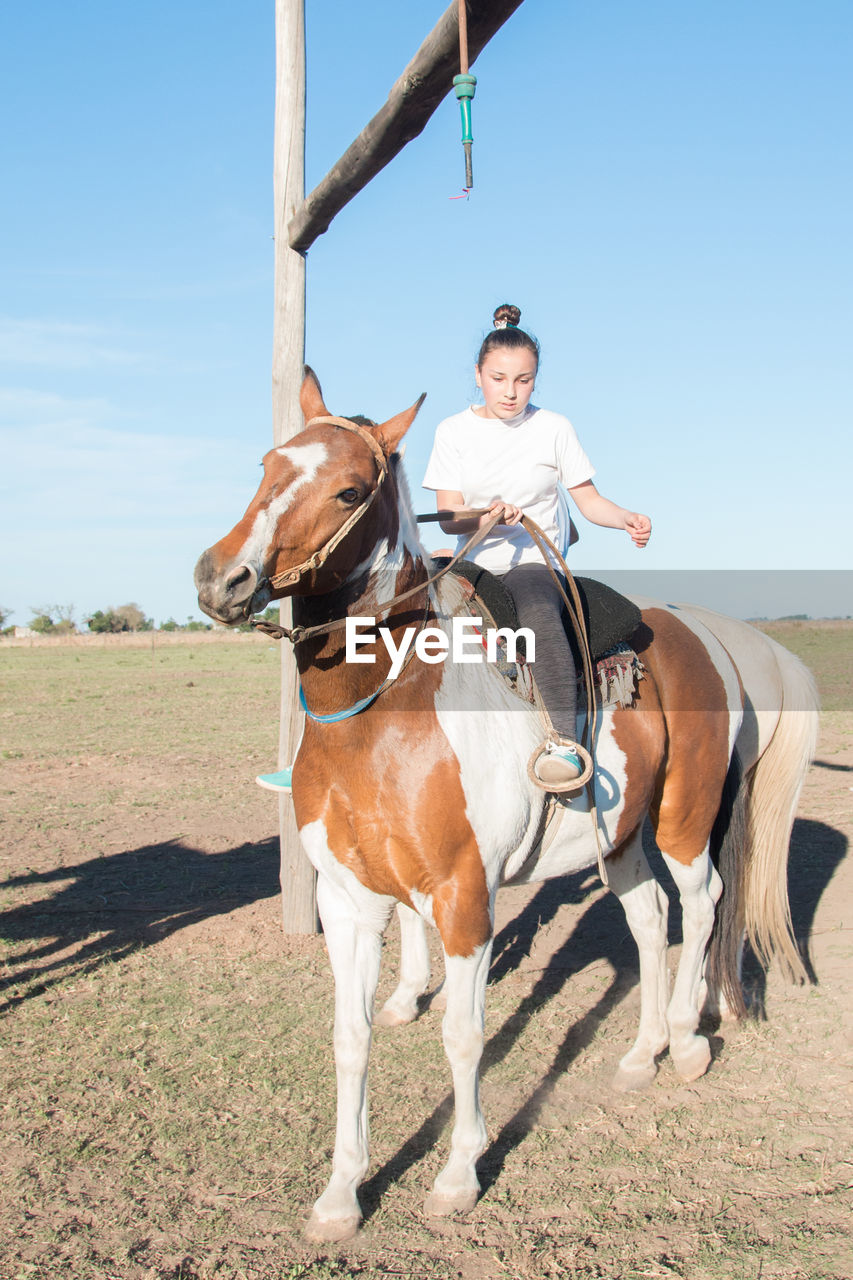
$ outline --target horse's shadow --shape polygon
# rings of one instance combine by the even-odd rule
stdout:
[[[479,1162],[478,1171],[484,1193],[497,1180],[509,1155],[535,1126],[560,1077],[596,1036],[600,1026],[638,983],[639,971],[636,949],[621,907],[613,894],[595,897],[562,944],[554,951],[529,993],[486,1043],[480,1068],[483,1076],[515,1048],[538,1011],[558,994],[572,975],[605,960],[612,973],[594,1004],[568,1029],[532,1093],[502,1127]],[[795,821],[789,861],[789,889],[794,930],[811,980],[817,982],[807,946],[820,898],[848,847],[844,835],[826,824],[811,820]],[[517,917],[496,935],[490,983],[498,982],[517,968],[530,953],[536,929],[553,920],[564,903],[581,904],[592,896],[599,882],[593,872],[587,871],[559,880],[546,881]],[[363,1184],[359,1192],[366,1219],[375,1210],[385,1190],[435,1146],[453,1114],[452,1094],[448,1093],[425,1121],[385,1165]],[[765,973],[748,948],[743,973],[753,1012],[763,1013]],[[678,895],[648,829],[643,837],[647,855],[675,903]],[[680,909],[670,910],[669,942],[681,943]]]
[[[190,925],[278,893],[279,841],[273,837],[258,844],[248,844],[213,854],[171,841],[137,848],[42,872],[30,871],[7,879],[5,889],[31,891],[31,900],[0,913],[0,935],[7,951],[0,1014],[72,977],[85,975],[138,949],[154,944]]]

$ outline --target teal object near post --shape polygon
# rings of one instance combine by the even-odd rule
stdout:
[[[453,77],[454,90],[460,105],[462,124],[462,143],[471,143],[473,139],[471,129],[471,101],[475,94],[477,80],[473,74],[460,74]]]

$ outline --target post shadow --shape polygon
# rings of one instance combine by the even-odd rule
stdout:
[[[0,1013],[47,991],[59,982],[96,971],[101,966],[160,941],[186,927],[278,893],[279,853],[277,837],[254,844],[245,844],[214,855],[170,840],[41,872],[29,871],[6,880],[6,888],[35,891],[38,897],[0,913],[0,933],[12,954],[7,956]],[[40,896],[46,886],[57,886],[49,896]],[[74,947],[78,949],[70,956],[62,954]]]

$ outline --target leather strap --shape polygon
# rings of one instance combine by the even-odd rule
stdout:
[[[306,423],[306,428],[317,425],[331,425],[358,434],[371,450],[378,467],[378,479],[375,487],[363,502],[350,515],[344,523],[326,543],[303,562],[270,578],[270,585],[275,589],[296,584],[306,574],[316,572],[366,513],[377,497],[388,472],[387,460],[383,450],[371,433],[349,419],[329,415],[313,418]]]
[[[377,613],[386,613],[398,604],[428,588],[446,574],[491,532],[499,521],[497,514],[483,526],[474,532],[459,552],[445,565],[425,580],[390,600],[376,606]],[[274,637],[288,639],[295,645],[318,635],[330,633],[345,627],[347,619],[345,615],[332,621],[306,628],[299,626],[290,629],[262,620],[252,620],[251,624],[254,628]],[[441,512],[442,518],[455,515],[459,518],[467,518],[485,514],[488,508],[479,511],[467,510],[455,513]],[[276,579],[271,579],[272,584],[276,586]]]

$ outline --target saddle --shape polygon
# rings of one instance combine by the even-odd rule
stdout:
[[[642,620],[639,608],[619,592],[595,579],[580,576],[574,579],[582,606],[583,622],[594,667],[594,682],[601,694],[603,703],[616,702],[626,706],[632,700],[635,680],[642,677],[642,665],[630,643]],[[498,577],[474,562],[462,560],[450,570],[470,586],[472,607],[475,613],[482,609],[498,627],[518,628],[518,619],[512,597]],[[573,624],[563,608],[563,623],[581,686],[582,661]],[[448,563],[448,557],[437,557],[432,561],[437,569]],[[523,650],[523,637],[518,647]],[[515,673],[507,672],[511,679]]]

